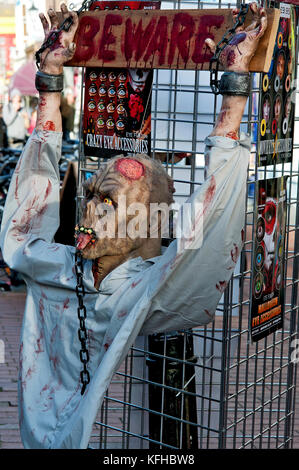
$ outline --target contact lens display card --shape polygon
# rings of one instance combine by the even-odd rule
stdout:
[[[292,5],[286,4],[280,4],[281,14],[274,52],[269,72],[262,74],[260,92],[259,115],[258,154],[258,166],[265,166],[280,163],[284,163],[292,161],[295,104],[296,98],[296,82],[295,78],[296,60],[296,39],[295,35],[296,27],[296,10]]]
[[[132,155],[139,153],[150,154],[151,132],[151,93],[153,72],[140,69],[106,69],[86,68],[84,113],[83,124],[83,133],[85,156],[112,157],[119,154]]]
[[[153,70],[118,68],[87,67],[85,71],[85,90],[83,127],[84,151],[86,156],[92,156],[108,158],[121,154],[126,155],[133,155],[139,153],[150,155],[151,145],[151,95],[153,75]],[[111,10],[115,13],[119,10],[158,9],[161,2],[153,1],[96,1],[90,7],[90,11],[105,10]]]
[[[283,322],[284,300],[285,296],[284,273],[285,233],[287,192],[286,187],[287,181],[287,177],[281,177],[267,180],[258,181],[256,185],[256,195],[257,207],[255,215],[254,228],[254,241],[253,252],[251,308],[251,332],[252,340],[256,341],[267,336],[274,331],[282,327]]]

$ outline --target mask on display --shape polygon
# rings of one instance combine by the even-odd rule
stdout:
[[[149,70],[137,69],[128,69],[129,77],[129,81],[131,86],[135,92],[140,93],[144,90],[147,78],[150,72]]]
[[[267,196],[264,209],[258,220],[258,235],[262,239],[261,244],[263,249],[264,269],[264,275],[265,281],[264,292],[265,294],[273,291],[280,283],[280,278],[277,278],[278,272],[278,256],[277,251],[279,247],[277,220],[277,201]]]

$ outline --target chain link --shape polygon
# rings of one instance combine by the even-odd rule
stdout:
[[[76,293],[78,301],[78,306],[77,310],[79,322],[78,337],[81,344],[81,348],[79,354],[80,360],[83,365],[83,369],[80,373],[80,377],[82,385],[81,391],[81,395],[83,395],[87,386],[90,382],[90,375],[87,366],[89,359],[89,353],[87,347],[88,334],[87,333],[85,322],[87,316],[87,312],[84,303],[85,290],[83,280],[83,261],[80,252],[76,251],[75,258],[75,269],[77,281],[76,289]],[[51,32],[41,47],[36,53],[36,64],[39,70],[41,60],[40,57],[43,52],[54,44],[57,40],[61,31],[68,31],[73,23],[73,21],[71,17],[64,20],[60,27],[56,30]],[[80,8],[77,12],[78,16],[83,11],[89,9],[94,0],[84,0]]]
[[[40,69],[41,55],[47,48],[49,48],[54,45],[58,38],[62,30],[68,32],[73,23],[73,21],[71,17],[65,19],[57,30],[51,32],[40,48],[36,53],[35,55],[37,68]],[[81,12],[89,9],[94,0],[84,0],[80,8],[77,12],[78,17]]]
[[[87,369],[87,365],[89,361],[89,353],[87,348],[87,344],[88,336],[86,328],[85,321],[87,317],[87,312],[84,303],[85,290],[83,280],[84,269],[83,266],[83,260],[80,252],[76,250],[75,259],[75,269],[77,281],[76,289],[76,293],[78,301],[78,306],[77,310],[79,322],[78,337],[81,344],[81,349],[79,354],[81,363],[83,364],[83,369],[80,373],[80,377],[82,385],[81,395],[83,395],[90,380],[90,375]]]
[[[219,62],[220,56],[225,47],[227,46],[233,37],[236,32],[236,29],[244,24],[249,8],[249,4],[242,4],[240,10],[240,11],[232,28],[229,29],[224,35],[221,40],[216,46],[214,56],[210,60],[210,84],[212,91],[215,95],[219,95],[219,79],[218,81]]]

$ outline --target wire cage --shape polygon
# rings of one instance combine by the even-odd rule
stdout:
[[[256,136],[258,121],[258,109],[260,74],[253,74],[252,93],[248,102],[240,129],[252,134],[252,150],[248,173],[245,230],[246,234],[245,245],[233,275],[222,297],[213,324],[189,330],[138,338],[119,370],[115,373],[97,417],[90,442],[90,447],[100,449],[174,449],[235,448],[283,448],[298,447],[299,441],[294,428],[296,405],[296,383],[297,363],[293,360],[294,340],[298,334],[298,166],[299,162],[298,119],[295,123],[293,162],[257,168]],[[208,71],[155,70],[152,91],[152,158],[160,158],[175,182],[175,201],[181,204],[204,181],[204,138],[211,132],[222,99],[211,94]],[[256,207],[254,188],[257,180],[288,175],[285,272],[285,308],[283,328],[254,343],[251,339],[250,312],[250,294],[252,285],[253,218]],[[236,4],[223,2],[179,1],[161,1],[161,9],[233,8]],[[102,159],[87,159],[81,149],[79,165],[79,188],[84,179],[106,162]],[[187,156],[181,160],[176,157],[183,152]],[[83,196],[79,189],[79,198]]]

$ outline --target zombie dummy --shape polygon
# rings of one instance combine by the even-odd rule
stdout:
[[[87,448],[94,420],[113,375],[122,362],[137,336],[205,325],[213,320],[216,307],[233,272],[243,243],[247,170],[250,147],[250,136],[238,133],[247,97],[224,95],[221,110],[211,134],[206,138],[206,181],[188,200],[191,216],[188,227],[192,236],[185,235],[175,241],[161,255],[160,218],[153,230],[150,208],[155,203],[169,205],[173,197],[173,184],[161,166],[145,156],[127,157],[120,156],[108,161],[107,166],[86,182],[82,216],[76,229],[76,247],[66,246],[52,242],[59,225],[59,161],[61,149],[62,130],[59,110],[61,95],[55,88],[63,71],[63,65],[74,53],[73,38],[78,25],[77,15],[62,5],[62,16],[73,18],[73,25],[68,32],[61,33],[58,47],[43,53],[41,64],[41,76],[47,74],[44,85],[52,87],[52,91],[40,91],[36,128],[29,140],[13,176],[4,215],[1,236],[1,246],[5,260],[14,269],[22,274],[27,284],[27,298],[21,338],[19,394],[20,428],[25,448]],[[247,73],[250,60],[265,29],[267,21],[265,11],[252,4],[254,21],[247,31],[238,31],[239,38],[223,50],[221,60],[226,70],[242,75]],[[82,368],[79,356],[76,280],[74,269],[76,249],[81,251],[84,261],[84,279],[89,358],[88,368],[91,378],[83,397],[81,391],[80,372]],[[46,36],[59,25],[54,10],[49,10],[50,23],[41,15]],[[130,210],[132,205],[143,214],[137,225]],[[213,52],[215,44],[208,39],[207,44]],[[106,226],[101,223],[105,216]]]

